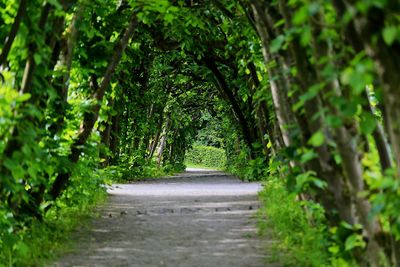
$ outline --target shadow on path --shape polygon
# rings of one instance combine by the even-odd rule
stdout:
[[[162,179],[153,179],[131,184],[115,184],[108,190],[110,195],[109,202],[101,208],[102,217],[93,221],[90,233],[82,233],[78,238],[77,252],[66,255],[59,260],[54,266],[190,266],[230,267],[237,266],[265,266],[266,241],[257,237],[256,220],[254,215],[258,207],[257,194],[261,187],[259,183],[246,183],[218,171],[190,169],[185,173]]]

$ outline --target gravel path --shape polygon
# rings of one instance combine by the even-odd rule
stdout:
[[[109,201],[101,210],[102,217],[93,221],[90,233],[81,233],[77,238],[77,252],[66,255],[52,266],[136,266],[140,267],[155,266],[196,266],[225,267],[241,266],[252,267],[266,266],[266,240],[261,240],[257,235],[255,212],[259,206],[257,199],[257,192],[260,188],[260,184],[254,183],[246,183],[220,172],[188,168],[187,172],[170,178],[146,181],[132,184],[117,184],[109,189],[110,196]]]

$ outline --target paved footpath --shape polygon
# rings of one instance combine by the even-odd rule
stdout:
[[[88,234],[84,230],[76,235],[77,248],[75,252],[63,256],[54,266],[130,266],[147,267],[162,266],[225,267],[244,266],[248,267],[275,266],[266,262],[268,241],[260,239],[257,235],[255,212],[259,206],[257,199],[257,192],[262,187],[257,183],[246,183],[220,172],[195,169],[189,169],[184,173],[170,178],[149,180],[131,184],[115,184],[109,191],[110,197],[108,203],[100,208],[102,217],[94,220]]]

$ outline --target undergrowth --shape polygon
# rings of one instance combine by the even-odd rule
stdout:
[[[225,168],[214,167],[210,167],[199,164],[195,164],[188,162],[185,163],[185,164],[187,168],[193,168],[209,170],[216,170],[223,171],[224,169]]]
[[[300,201],[296,199],[296,195],[288,192],[283,182],[277,179],[273,179],[264,183],[264,189],[258,194],[262,203],[262,207],[259,212],[259,228],[262,235],[272,236],[274,240],[273,249],[275,256],[274,260],[278,260],[286,266],[314,266],[312,267],[330,266],[329,261],[327,227],[324,221],[324,216],[322,208],[317,204],[307,201]]]
[[[186,152],[185,159],[187,165],[217,169],[223,169],[226,164],[226,155],[224,149],[208,146],[194,146]]]
[[[159,167],[155,158],[148,160],[141,157],[127,157],[123,156],[120,160],[118,165],[110,166],[105,169],[105,175],[110,178],[112,182],[119,183],[123,183],[127,182],[138,181],[148,178],[158,178],[170,175],[184,171],[186,167],[183,163],[179,162],[174,164],[168,163],[161,164]]]
[[[105,174],[104,170],[95,169],[93,164],[83,161],[77,165],[69,187],[64,193],[51,207],[43,216],[42,220],[31,218],[17,221],[10,212],[2,214],[0,209],[0,226],[1,230],[0,247],[0,266],[14,266],[18,267],[33,266],[44,266],[55,259],[63,253],[73,249],[73,243],[71,240],[71,234],[75,230],[89,225],[90,219],[97,215],[95,208],[100,203],[106,200],[106,184],[109,183]],[[44,203],[42,207],[43,211],[47,205],[52,203]]]
[[[30,227],[25,227],[14,233],[14,238],[19,240],[15,242],[11,242],[12,246],[8,246],[8,244],[3,244],[3,249],[0,253],[0,266],[43,266],[55,259],[60,255],[65,252],[73,249],[73,244],[70,239],[72,231],[87,226],[91,218],[96,217],[95,206],[106,199],[106,192],[93,194],[90,201],[85,201],[76,206],[70,206],[62,205],[56,209],[49,211],[42,222],[36,220],[31,223]]]

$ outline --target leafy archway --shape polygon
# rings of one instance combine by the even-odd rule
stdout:
[[[326,224],[344,235],[333,235],[334,248],[332,259],[378,266],[382,261],[398,264],[398,178],[400,170],[399,89],[399,4],[395,1],[229,1],[169,1],[63,0],[41,1],[0,1],[1,84],[0,99],[0,220],[0,238],[15,243],[21,241],[10,236],[36,220],[42,220],[46,213],[56,210],[83,192],[102,190],[103,176],[122,175],[124,180],[130,176],[151,175],[153,170],[163,168],[168,171],[183,170],[185,156],[199,130],[207,124],[207,114],[220,124],[219,130],[228,159],[228,169],[247,179],[277,180],[286,185],[285,189],[307,203],[315,203],[324,210]],[[312,219],[313,213],[307,207],[303,209]]]

